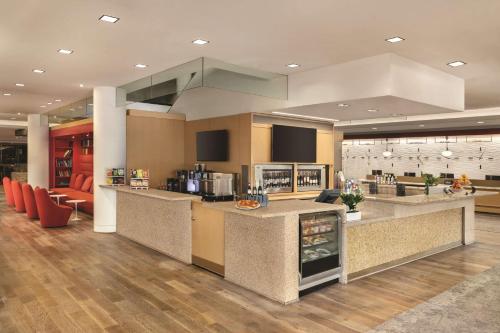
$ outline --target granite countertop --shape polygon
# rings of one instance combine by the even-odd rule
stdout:
[[[269,218],[290,215],[312,213],[327,211],[344,211],[345,209],[343,205],[338,205],[322,203],[318,203],[313,201],[303,200],[282,200],[270,202],[268,207],[264,207],[253,210],[242,210],[235,208],[235,202],[219,202],[211,203],[205,202],[204,204],[207,208],[218,209],[227,212],[259,218]]]
[[[481,189],[488,190],[496,190],[500,191],[500,187],[490,186],[477,185],[473,185],[476,189],[481,190]],[[398,182],[399,184],[403,184],[409,186],[420,187],[424,187],[425,185],[424,183],[414,182]],[[360,179],[361,183],[364,184],[373,183],[376,181],[374,180],[364,179]],[[394,187],[397,185],[393,184],[378,184],[379,187]],[[449,186],[451,185],[439,184],[436,186],[445,187]],[[463,187],[466,189],[470,189],[472,185],[470,185]]]
[[[127,193],[158,199],[169,201],[181,201],[186,200],[197,201],[201,201],[201,197],[199,196],[182,193],[153,189],[145,190],[133,190],[128,187],[130,186],[120,186],[100,185],[100,187]]]
[[[408,205],[418,205],[450,201],[469,199],[473,199],[476,197],[494,195],[498,194],[496,192],[478,191],[474,194],[465,195],[466,191],[462,191],[462,192],[449,195],[442,193],[438,194],[424,195],[415,195],[399,197],[398,196],[381,194],[373,195],[365,195],[365,199],[371,201],[376,201],[380,202],[397,204]]]

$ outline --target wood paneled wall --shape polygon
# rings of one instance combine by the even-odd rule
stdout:
[[[208,169],[229,173],[241,173],[241,165],[251,165],[251,141],[252,113],[223,117],[191,121],[186,122],[185,129],[185,148],[184,152],[185,162],[185,168],[192,168],[196,161],[196,133],[201,131],[220,130],[224,129],[229,131],[229,160],[225,162],[205,162]]]
[[[150,187],[157,187],[166,180],[166,178],[175,176],[175,171],[184,168],[184,125],[185,121],[184,117],[174,114],[128,110],[127,117],[127,131],[126,135],[127,145],[127,155],[126,163],[128,178],[128,169],[135,168],[150,169]]]

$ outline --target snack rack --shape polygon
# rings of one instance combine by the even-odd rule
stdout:
[[[147,169],[130,169],[129,176],[130,174],[129,180],[130,178],[130,189],[137,190],[149,190],[149,170]]]
[[[115,186],[122,186],[126,185],[126,183],[125,168],[110,168],[106,169],[106,185]]]

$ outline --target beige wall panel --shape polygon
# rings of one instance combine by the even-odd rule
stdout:
[[[184,121],[175,119],[165,119],[152,117],[134,116],[129,115],[127,118],[127,169],[134,168],[150,169],[150,187],[157,187],[169,177],[175,176],[175,171],[184,167]]]
[[[192,204],[192,215],[193,219],[192,228],[192,255],[217,264],[223,266],[224,266],[224,212],[221,210],[217,210],[204,207],[202,203],[194,202]]]

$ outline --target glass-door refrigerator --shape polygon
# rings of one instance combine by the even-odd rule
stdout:
[[[300,215],[299,222],[300,247],[299,264],[300,279],[299,294],[301,296],[324,286],[337,282],[340,277],[341,271],[340,247],[341,241],[341,216],[335,212],[324,212],[322,213],[306,214]]]

